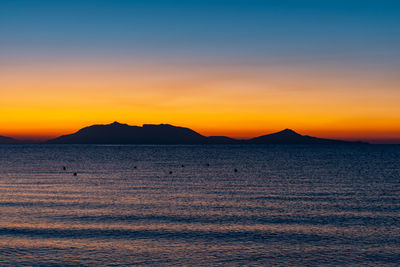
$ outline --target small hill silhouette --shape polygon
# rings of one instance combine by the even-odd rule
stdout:
[[[253,138],[248,140],[248,143],[255,144],[339,144],[354,143],[358,142],[350,142],[338,140],[326,139],[308,136],[299,134],[294,131],[290,129],[286,129],[276,133],[265,135],[259,137]]]
[[[14,144],[19,143],[19,141],[10,137],[2,136],[0,136],[0,144]]]
[[[211,137],[207,137],[207,143],[210,144],[239,144],[243,143],[243,140],[240,140],[224,136],[209,136]]]
[[[151,124],[145,124],[141,127],[114,122],[106,125],[94,125],[83,128],[75,133],[61,136],[45,142],[51,144],[352,144],[360,142],[350,142],[312,137],[300,135],[292,130],[288,129],[279,132],[258,137],[246,140],[240,140],[223,136],[216,136],[206,137],[188,128],[174,126],[167,124],[161,124],[157,125]]]

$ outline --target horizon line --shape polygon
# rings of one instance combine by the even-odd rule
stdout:
[[[73,134],[84,128],[92,126],[97,125],[105,126],[115,124],[126,125],[132,127],[143,127],[146,125],[170,125],[176,127],[186,128],[194,131],[206,137],[210,137],[219,136],[227,137],[238,140],[247,140],[265,135],[277,133],[286,130],[290,130],[295,132],[304,136],[311,136],[307,134],[302,134],[288,127],[284,129],[278,131],[274,131],[254,136],[232,137],[223,134],[217,135],[205,135],[198,131],[186,126],[178,126],[168,123],[142,123],[142,126],[135,125],[131,125],[127,123],[122,123],[115,121],[111,123],[97,123],[82,127],[69,133],[66,133],[54,135],[35,135],[23,134],[17,135],[19,134],[4,135],[0,132],[0,136],[12,138],[19,142],[27,144],[40,144],[58,137],[66,135]],[[316,136],[314,137],[338,140],[356,142],[367,142],[371,144],[394,144],[392,145],[400,144],[400,138],[368,138],[354,137],[350,138],[342,137],[320,137]]]

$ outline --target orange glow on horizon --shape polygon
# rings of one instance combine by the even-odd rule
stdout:
[[[400,130],[394,131],[387,130],[379,131],[371,129],[370,131],[353,129],[317,129],[304,129],[293,127],[290,128],[303,135],[307,135],[324,138],[347,140],[355,140],[366,141],[371,140],[377,142],[391,142],[400,143]],[[19,129],[12,131],[4,131],[0,134],[22,140],[44,141],[63,135],[73,133],[84,127],[96,124],[108,124],[112,121],[106,122],[82,124],[74,128],[46,129],[29,129],[28,131],[25,129]],[[239,139],[247,139],[280,131],[288,127],[283,127],[251,129],[246,128],[242,129],[238,129],[233,127],[230,129],[225,128],[221,129],[216,128],[212,129],[203,129],[199,127],[193,127],[189,125],[184,125],[177,123],[169,123],[176,126],[186,127],[206,136],[227,136]],[[130,125],[141,126],[142,124],[127,123]],[[157,122],[152,124],[168,123],[168,122]]]
[[[348,70],[333,68],[265,66],[254,68],[243,66],[220,67],[216,66],[179,66],[116,64],[96,64],[88,62],[62,62],[63,64],[45,63],[34,65],[0,65],[0,86],[1,90],[0,107],[0,135],[42,140],[75,132],[83,127],[95,124],[106,124],[116,121],[133,125],[168,123],[173,125],[187,127],[207,136],[214,135],[222,135],[239,138],[249,138],[290,128],[300,133],[319,137],[345,139],[400,139],[400,82],[394,73],[388,72],[384,75],[352,70],[351,75]],[[380,92],[381,88],[385,88],[385,93]]]

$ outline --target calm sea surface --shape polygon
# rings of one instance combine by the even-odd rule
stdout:
[[[395,266],[400,264],[400,146],[286,146],[282,145],[248,146],[114,146],[80,145],[73,146],[55,145],[0,145],[0,265],[87,265],[91,266],[112,265],[266,265],[289,266],[344,265]]]

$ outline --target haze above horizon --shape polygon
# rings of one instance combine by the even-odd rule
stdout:
[[[81,128],[95,123],[104,124],[117,120],[132,125],[168,123],[190,128],[206,136],[221,135],[239,138],[247,138],[278,131],[289,127],[303,134],[325,138],[382,142],[400,142],[400,26],[400,2],[392,0],[352,0],[304,1],[222,0],[126,1],[86,0],[54,1],[0,0],[0,115],[0,135],[42,140],[77,131]]]

